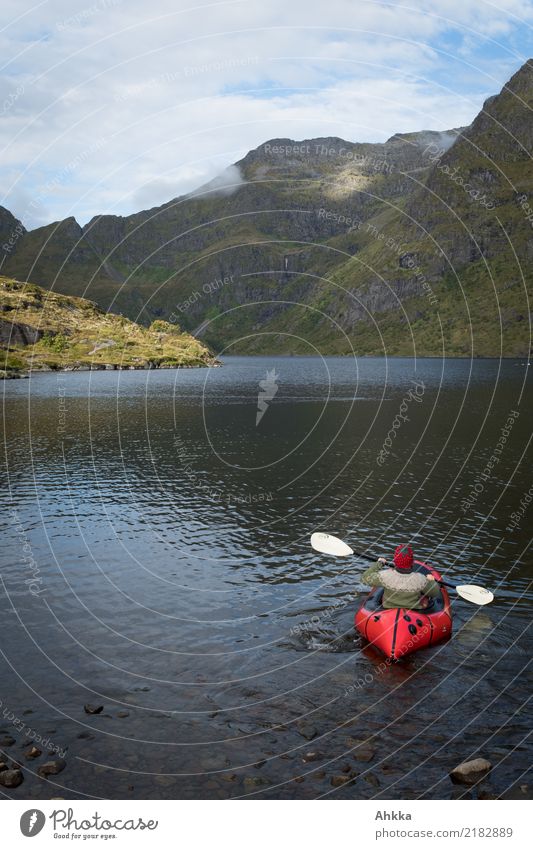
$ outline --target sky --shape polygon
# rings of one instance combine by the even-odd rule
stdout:
[[[347,140],[381,142],[396,133],[428,129],[443,130],[471,123],[487,97],[497,92],[533,52],[533,0],[407,0],[398,3],[369,0],[226,0],[210,3],[197,0],[87,0],[2,0],[0,15],[0,161],[2,191],[0,201],[30,229],[71,216],[83,224],[97,214],[127,214],[162,204],[207,182],[252,149],[272,138],[303,139],[335,135]]]

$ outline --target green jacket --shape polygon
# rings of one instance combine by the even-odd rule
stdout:
[[[423,596],[433,598],[439,595],[440,589],[437,582],[429,580],[420,572],[413,572],[402,574],[380,563],[377,562],[364,572],[361,579],[363,583],[373,587],[384,587],[383,608],[394,608],[423,609],[420,602]]]

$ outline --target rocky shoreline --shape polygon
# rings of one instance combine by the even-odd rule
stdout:
[[[133,370],[148,371],[157,370],[209,368],[217,368],[222,366],[221,362],[216,360],[211,363],[196,363],[180,365],[170,365],[166,364],[158,365],[127,365],[105,364],[83,365],[77,366],[71,365],[61,368],[41,367],[27,371],[12,371],[0,369],[0,380],[19,379],[26,379],[41,374],[45,374],[53,372],[60,373],[73,372]]]

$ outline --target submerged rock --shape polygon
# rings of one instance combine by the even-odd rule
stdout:
[[[304,763],[312,762],[320,759],[324,757],[322,753],[318,751],[311,751],[305,753],[302,759]]]
[[[66,767],[66,763],[63,759],[59,758],[59,759],[47,762],[41,765],[38,770],[38,774],[42,777],[46,777],[49,775],[55,775],[63,771]]]
[[[353,757],[358,761],[363,762],[369,762],[374,758],[375,754],[375,749],[371,746],[366,745],[355,749],[353,753]]]
[[[14,744],[15,744],[16,741],[12,736],[8,735],[2,735],[0,738],[0,748],[8,747]]]
[[[249,776],[244,778],[244,786],[249,789],[253,787],[262,786],[270,783],[265,779],[261,777],[255,777]]]
[[[103,711],[104,707],[103,705],[96,706],[91,704],[87,704],[85,705],[84,706],[84,710],[86,714],[92,715],[99,714]]]
[[[21,769],[6,769],[1,771],[0,772],[0,785],[9,788],[15,788],[19,786],[23,781],[23,775]]]
[[[456,783],[468,784],[469,785],[474,784],[486,775],[492,768],[491,762],[481,757],[459,764],[450,774],[451,779]]]
[[[42,751],[38,748],[32,745],[29,749],[24,752],[24,755],[26,759],[34,759],[38,757],[42,754]]]
[[[340,787],[348,783],[352,780],[351,776],[347,775],[338,775],[332,777],[330,782],[332,787]]]
[[[308,722],[302,721],[297,724],[297,729],[298,733],[306,739],[311,740],[317,736],[318,732],[316,728]]]

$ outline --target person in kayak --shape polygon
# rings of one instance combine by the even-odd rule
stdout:
[[[414,560],[412,549],[407,545],[399,545],[396,549],[393,560],[394,568],[387,568],[387,561],[382,557],[362,575],[362,582],[372,587],[384,587],[382,604],[383,608],[425,609],[432,603],[431,599],[435,598],[440,592],[439,586],[432,574],[424,574],[413,570]]]

